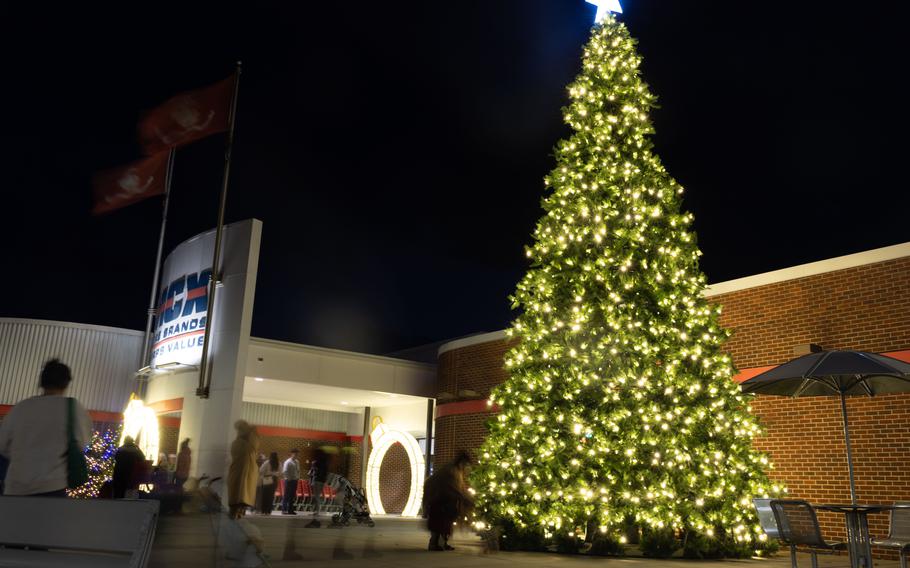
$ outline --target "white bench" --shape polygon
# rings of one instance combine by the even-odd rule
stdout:
[[[120,500],[86,500],[45,497],[7,497],[0,497],[0,567],[58,566],[76,568],[143,568],[147,564],[156,530],[159,505],[158,501]]]

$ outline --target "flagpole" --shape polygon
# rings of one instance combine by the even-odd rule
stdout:
[[[221,246],[228,185],[234,136],[234,130],[239,90],[239,86],[242,69],[242,62],[237,61],[234,89],[230,110],[228,136],[225,154],[225,162],[217,223],[211,275],[208,288],[207,315],[203,341],[199,380],[196,395],[201,398],[209,398],[211,378],[211,366],[208,361],[208,356],[211,333],[211,325],[215,315],[216,297],[216,290],[222,284]]]
[[[154,320],[157,314],[157,297],[167,220],[169,206],[169,202],[176,148],[170,147],[165,178],[165,189],[161,223],[152,285],[143,344],[142,358],[140,362],[140,368],[150,366],[151,338],[151,333]],[[148,381],[148,377],[140,379],[137,385],[136,394],[141,399],[143,395],[142,383]]]

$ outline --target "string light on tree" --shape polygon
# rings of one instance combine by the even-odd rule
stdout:
[[[669,175],[653,150],[649,113],[656,102],[640,75],[641,58],[626,27],[610,13],[622,11],[617,1],[600,0],[592,36],[584,51],[581,72],[568,88],[569,100],[563,115],[574,134],[556,145],[556,165],[545,181],[548,190],[532,244],[525,251],[531,265],[511,299],[521,312],[507,333],[519,341],[505,356],[509,378],[492,393],[490,401],[501,409],[483,445],[472,478],[481,522],[508,528],[541,530],[550,537],[584,534],[592,526],[619,539],[629,518],[645,529],[681,531],[746,546],[759,540],[761,533],[750,499],[780,492],[767,478],[768,460],[750,446],[760,429],[735,383],[732,361],[721,349],[729,333],[719,326],[719,308],[706,302],[692,215],[682,210],[682,187]]]
[[[103,484],[112,478],[114,465],[114,456],[118,448],[118,442],[121,433],[116,430],[106,430],[102,432],[94,431],[90,442],[85,451],[86,460],[89,477],[87,482],[78,488],[66,491],[70,497],[88,499],[98,497]]]

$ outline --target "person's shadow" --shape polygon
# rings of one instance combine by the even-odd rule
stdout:
[[[286,523],[286,531],[284,551],[282,556],[282,560],[287,561],[303,560],[303,556],[297,551],[296,542],[296,537],[297,529],[302,528],[303,524],[302,520],[294,519],[289,519]]]
[[[334,560],[343,560],[354,559],[355,555],[346,549],[347,539],[344,528],[337,529],[338,534],[335,543],[332,556]],[[366,559],[383,557],[382,553],[376,550],[375,545],[376,538],[375,533],[372,529],[364,529],[370,531],[368,536],[364,543],[362,551],[362,557]]]
[[[381,552],[377,551],[375,548],[375,533],[373,529],[369,528],[370,533],[366,541],[362,552],[363,558],[378,558],[383,556]]]

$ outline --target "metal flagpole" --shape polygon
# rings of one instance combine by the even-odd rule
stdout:
[[[219,207],[211,275],[208,288],[207,315],[201,356],[199,381],[196,393],[199,398],[208,398],[211,380],[211,367],[208,361],[209,346],[211,334],[211,325],[215,315],[216,297],[217,287],[222,283],[221,264],[221,246],[232,150],[240,79],[242,68],[242,62],[237,61],[234,90],[230,110],[228,136],[225,154],[225,163]]]
[[[157,298],[167,220],[172,179],[176,148],[171,146],[169,153],[165,179],[165,188],[162,217],[152,286],[143,344],[142,358],[140,362],[140,368],[150,366],[151,340],[151,333],[154,320],[157,314]],[[140,399],[144,395],[142,383],[148,381],[148,376],[138,381],[136,394]]]
[[[435,399],[429,398],[427,402],[426,429],[425,462],[425,479],[429,479],[432,471],[432,455],[434,432],[434,423]]]
[[[840,393],[845,440],[847,456],[850,486],[851,504],[856,504],[856,492],[854,478],[854,473],[852,451],[851,442],[849,432],[848,415],[845,394],[842,389]]]

